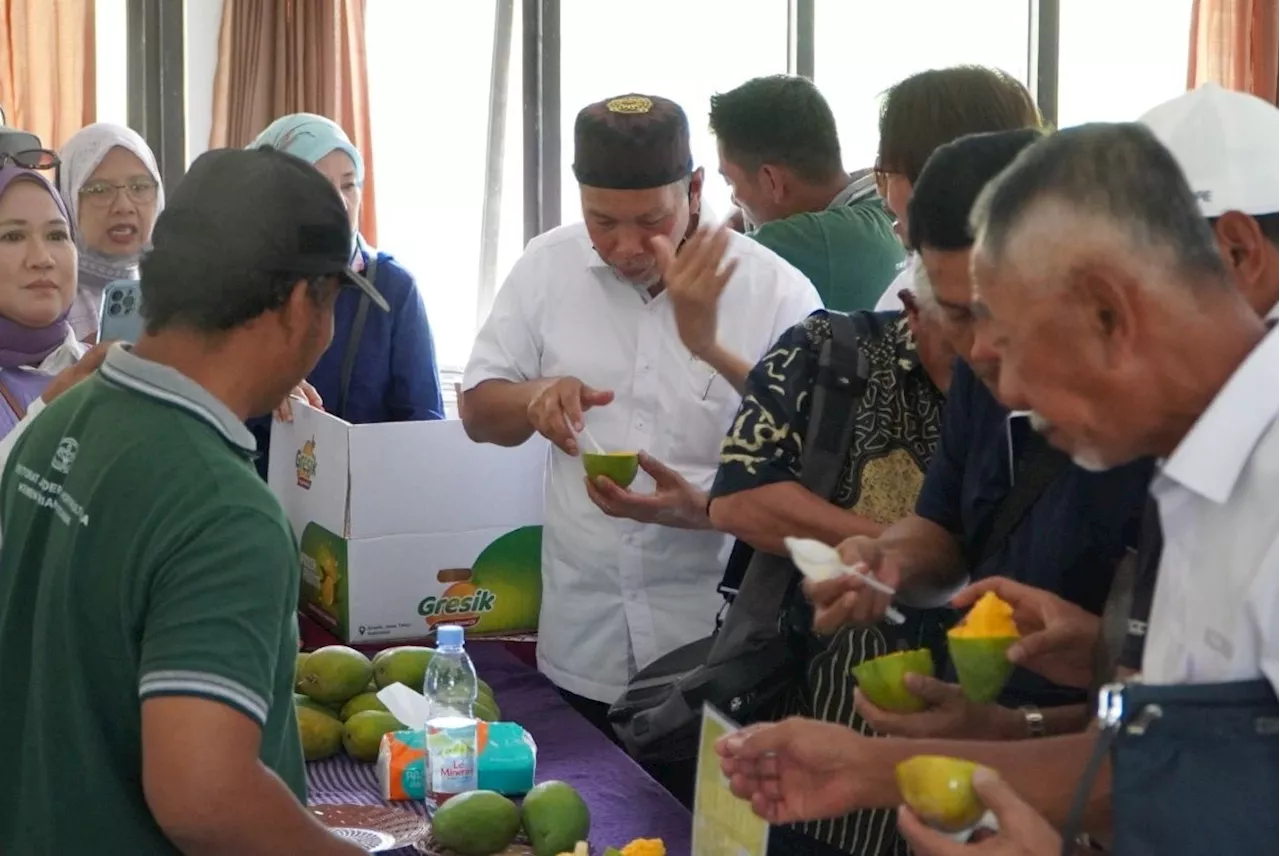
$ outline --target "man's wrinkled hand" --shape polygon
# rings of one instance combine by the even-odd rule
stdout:
[[[757,815],[774,824],[838,817],[868,805],[868,796],[861,787],[873,778],[865,752],[870,740],[843,725],[791,717],[779,723],[752,726],[721,739],[716,746],[721,759],[721,769],[735,795],[749,802]]]
[[[41,395],[44,402],[50,404],[63,393],[82,380],[86,379],[100,367],[109,349],[116,342],[108,341],[96,344],[91,348],[74,364],[55,375]]]
[[[706,494],[692,485],[677,472],[646,453],[639,454],[639,466],[654,479],[654,493],[642,494],[622,487],[603,475],[594,480],[586,477],[585,482],[589,497],[606,515],[679,528],[696,529],[709,528]]]
[[[993,592],[1012,606],[1021,639],[1006,652],[1010,661],[1060,685],[1081,688],[1089,687],[1093,678],[1095,652],[1101,627],[1100,618],[1050,592],[1001,577],[991,577],[970,585],[957,594],[951,604],[965,610],[987,592]]]
[[[527,409],[528,421],[535,431],[545,437],[567,454],[577,456],[580,450],[577,435],[584,429],[583,414],[591,408],[609,404],[614,398],[613,392],[593,389],[574,377],[561,377],[547,380],[530,402]]]
[[[885,710],[875,705],[859,690],[855,691],[855,710],[879,734],[899,737],[992,740],[1009,739],[1023,720],[1018,712],[992,704],[979,704],[969,701],[958,686],[919,674],[909,673],[904,678],[905,689],[926,703],[926,709],[918,712],[898,713]]]

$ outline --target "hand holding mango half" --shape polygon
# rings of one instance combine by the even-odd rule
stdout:
[[[951,601],[956,608],[968,608],[988,594],[995,594],[1012,608],[1013,618],[1022,638],[1006,652],[1012,662],[1062,686],[1087,688],[1093,679],[1094,653],[1101,627],[1100,618],[1050,592],[1002,577],[992,577],[966,587]]]
[[[1008,659],[1007,652],[1021,637],[1013,616],[1013,608],[993,592],[989,591],[978,600],[959,624],[948,631],[948,649],[964,694],[970,701],[981,704],[992,702],[999,696],[1013,669],[1013,663]]]

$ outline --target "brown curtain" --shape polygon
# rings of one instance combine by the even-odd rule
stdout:
[[[80,128],[96,120],[95,25],[93,0],[0,0],[0,97],[9,125],[38,135],[46,147],[57,149]]]
[[[362,155],[366,166],[360,231],[370,243],[376,243],[376,212],[365,40],[365,0],[224,0],[220,30],[209,147],[241,147],[248,144],[274,119],[291,113],[308,112],[326,116],[341,125]]]
[[[1194,0],[1188,73],[1188,88],[1192,89],[1206,82],[1216,82],[1227,88],[1249,92],[1276,104],[1280,79],[1278,75],[1277,0]]]

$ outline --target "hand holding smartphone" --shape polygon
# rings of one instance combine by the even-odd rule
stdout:
[[[141,311],[142,299],[139,280],[116,280],[105,285],[99,316],[98,342],[103,342],[115,340],[135,343],[144,330],[145,324]]]

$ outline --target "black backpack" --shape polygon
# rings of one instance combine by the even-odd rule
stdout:
[[[714,634],[668,653],[637,673],[608,716],[629,755],[643,763],[671,763],[696,757],[703,704],[707,701],[742,724],[772,719],[790,693],[803,684],[810,636],[811,613],[799,592],[800,575],[789,558],[757,551],[751,556],[740,584]],[[821,350],[808,427],[802,450],[800,483],[814,494],[830,501],[834,496],[850,445],[868,370],[866,358],[857,348],[858,339],[872,332],[869,313],[832,313],[828,313],[832,333]]]

